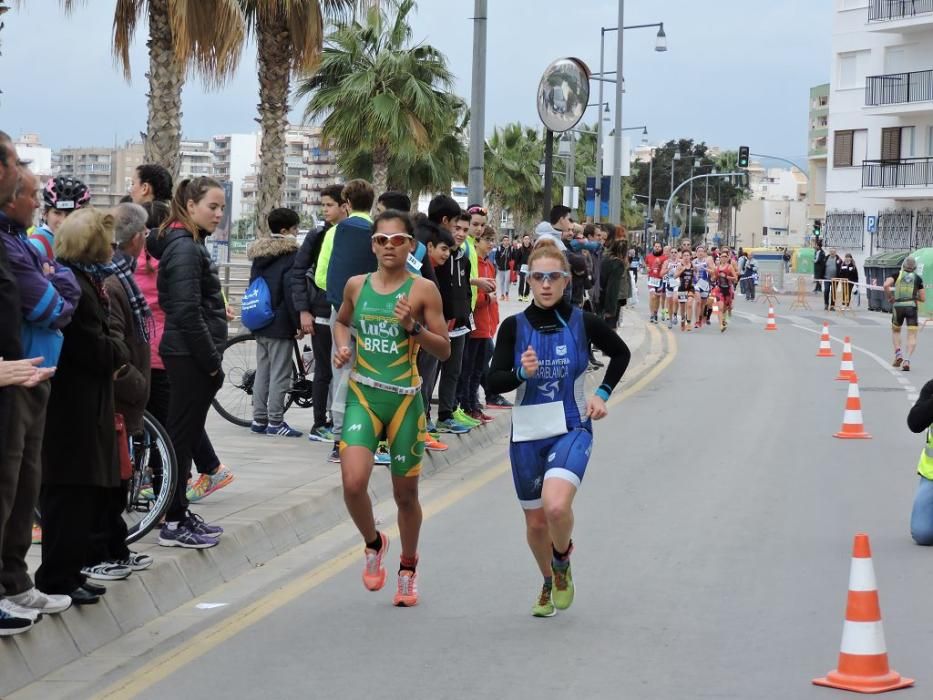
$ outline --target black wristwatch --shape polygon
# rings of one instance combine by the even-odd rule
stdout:
[[[408,336],[416,336],[420,334],[424,327],[419,322],[415,321],[413,327],[408,332]]]

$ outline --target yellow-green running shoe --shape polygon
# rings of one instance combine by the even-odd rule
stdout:
[[[552,591],[551,587],[545,584],[542,589],[532,609],[532,615],[536,617],[551,617],[556,615],[556,610],[552,598]]]
[[[559,567],[552,564],[553,582],[553,602],[555,607],[560,610],[568,609],[572,604],[574,597],[574,585],[572,577],[570,562],[566,561],[566,567]]]
[[[465,413],[462,408],[458,408],[452,414],[455,420],[459,423],[468,427],[473,428],[480,426],[482,422],[473,418]]]

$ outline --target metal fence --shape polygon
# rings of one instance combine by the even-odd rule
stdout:
[[[896,160],[863,160],[862,165],[862,188],[886,187],[933,186],[933,157],[922,157],[920,158],[904,158]]]
[[[928,101],[933,100],[933,70],[918,71],[870,76],[866,77],[865,100],[865,106],[873,106]]]
[[[926,13],[933,12],[933,0],[871,0],[869,8],[869,22],[899,20]]]
[[[878,227],[877,232],[872,238],[872,250],[906,250],[912,248],[914,212],[908,209],[898,209],[896,210],[883,210],[878,217]]]
[[[864,250],[865,214],[863,210],[839,211],[829,211],[825,218],[822,235],[823,247],[834,247],[844,250]]]

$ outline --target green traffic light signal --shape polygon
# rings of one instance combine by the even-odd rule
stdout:
[[[741,146],[739,150],[738,161],[738,167],[743,168],[749,167],[750,151],[749,146]]]

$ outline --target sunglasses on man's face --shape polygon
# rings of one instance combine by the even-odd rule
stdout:
[[[411,240],[412,236],[406,233],[380,234],[382,233],[372,235],[372,239],[377,246],[384,247],[390,244],[394,247],[398,248],[408,244]]]
[[[569,276],[565,271],[557,271],[547,272],[535,271],[530,273],[531,279],[537,282],[543,282],[546,280],[552,283],[556,283],[558,280],[563,279]]]

